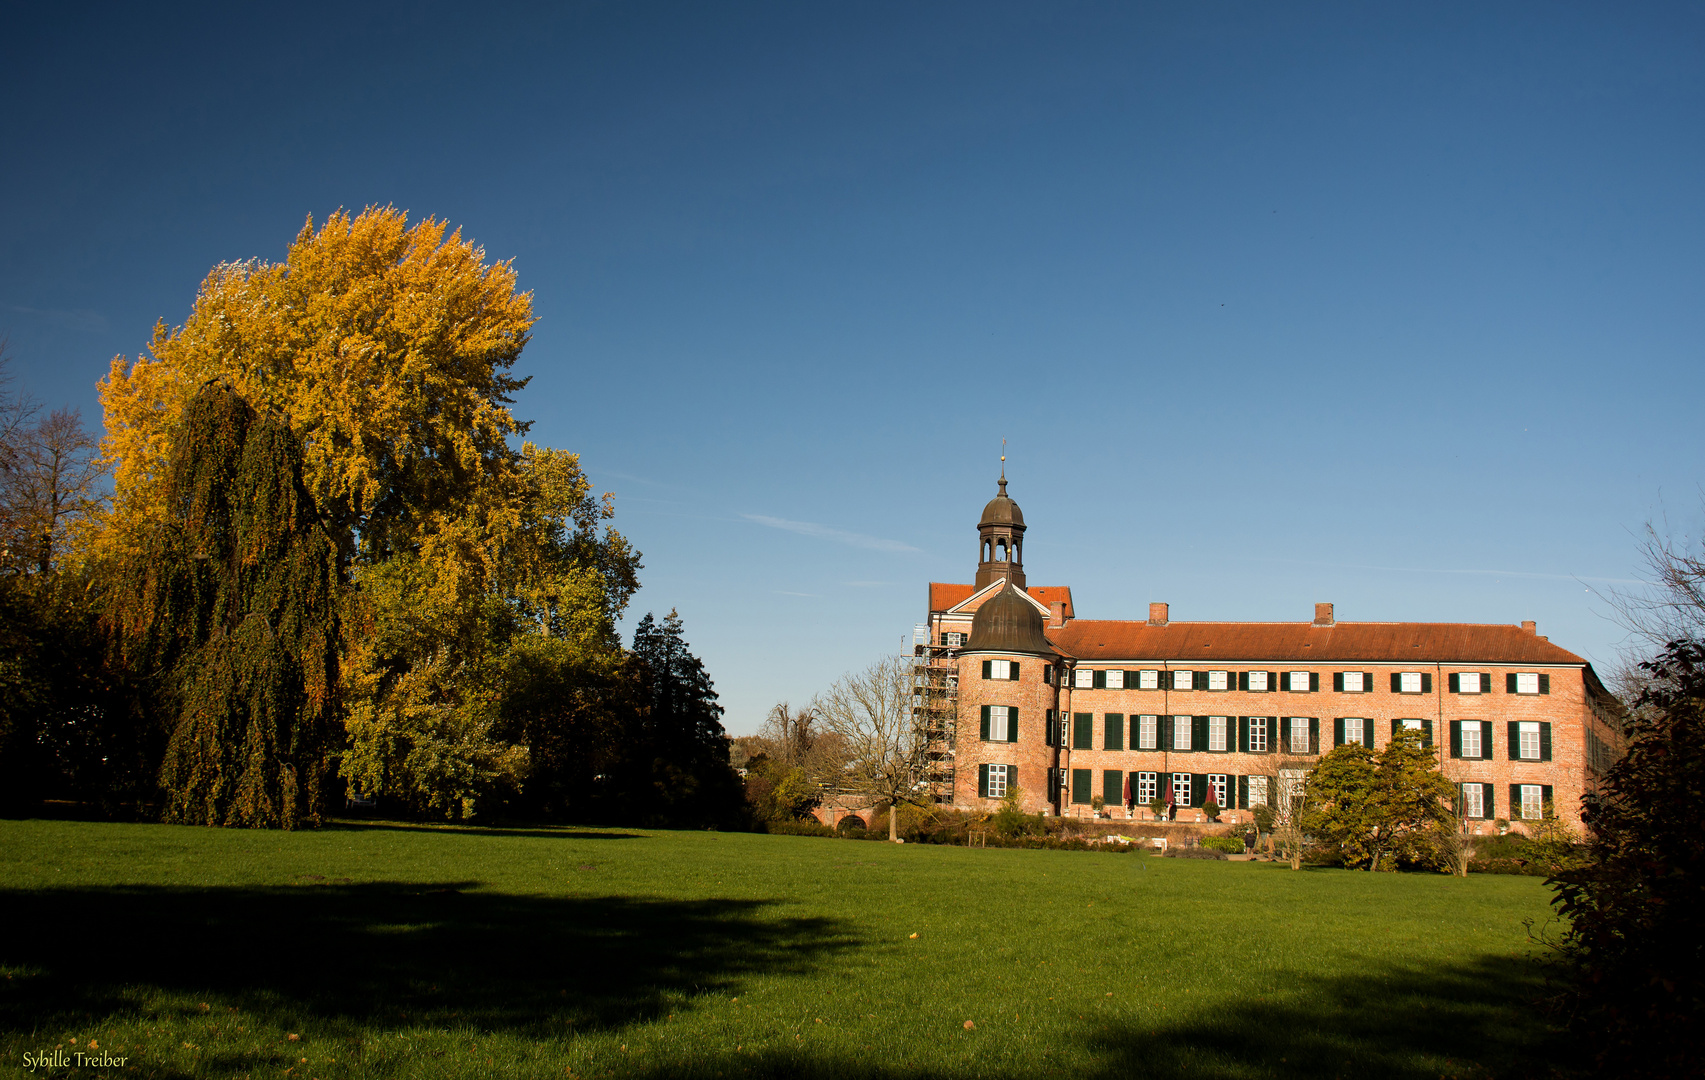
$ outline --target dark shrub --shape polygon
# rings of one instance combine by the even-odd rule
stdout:
[[[1244,844],[1241,838],[1228,836],[1210,836],[1200,839],[1200,847],[1210,850],[1230,854],[1242,854],[1244,850]]]

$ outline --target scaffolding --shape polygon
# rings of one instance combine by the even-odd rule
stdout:
[[[921,754],[920,779],[932,804],[951,804],[954,800],[955,763],[959,699],[958,684],[959,675],[958,656],[961,646],[938,639],[928,624],[918,624],[914,630],[913,710],[914,742]]]

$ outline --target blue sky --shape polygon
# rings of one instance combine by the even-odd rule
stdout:
[[[1540,633],[1604,666],[1624,639],[1594,591],[1640,575],[1635,540],[1649,518],[1698,533],[1705,311],[1705,9],[1686,5],[983,4],[593,4],[508,8],[467,6],[35,7],[12,12],[0,41],[0,323],[29,391],[98,419],[94,383],[115,353],[141,351],[157,318],[180,323],[208,267],[224,259],[277,258],[307,216],[383,203],[457,223],[495,258],[513,258],[541,319],[520,368],[535,379],[517,405],[539,441],[579,452],[647,564],[633,614],[677,608],[742,734],[777,700],[799,701],[898,644],[923,611],[926,581],[971,579],[977,517],[1008,439],[1011,491],[1026,511],[1031,583],[1072,585],[1081,616],[1129,618],[1166,599],[1176,619],[1305,619],[1325,599],[1347,620],[1540,621]]]

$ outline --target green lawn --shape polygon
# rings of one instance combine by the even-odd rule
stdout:
[[[1546,920],[1548,893],[1531,877],[1384,875],[1061,851],[978,850],[762,835],[562,829],[492,830],[347,825],[294,834],[145,825],[0,820],[0,1064],[21,1073],[24,1053],[91,1045],[129,1059],[113,1076],[355,1078],[377,1077],[724,1076],[1403,1077],[1484,1076],[1530,1057],[1544,1032],[1529,1002],[1539,991],[1523,919]]]

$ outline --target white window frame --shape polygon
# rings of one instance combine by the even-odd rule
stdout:
[[[1484,785],[1479,783],[1465,783],[1463,787],[1464,804],[1463,813],[1465,817],[1477,819],[1484,817]]]
[[[1270,717],[1249,717],[1249,752],[1256,753],[1267,753],[1270,745],[1269,740],[1271,732],[1269,725]]]
[[[1003,764],[990,764],[988,768],[988,798],[1003,798],[1007,795],[1008,773],[1008,766]]]
[[[1158,750],[1158,715],[1144,715],[1138,716],[1138,745],[1133,749],[1142,750]]]
[[[961,647],[965,641],[966,635],[961,632],[946,632],[945,636],[946,646],[950,648],[954,648]]]
[[[1137,688],[1143,690],[1160,690],[1160,672],[1156,670],[1142,670],[1138,672]]]
[[[1228,751],[1228,729],[1230,725],[1230,718],[1222,716],[1210,716],[1208,723],[1208,751],[1223,752]]]
[[[1146,805],[1153,801],[1158,795],[1159,787],[1159,773],[1150,771],[1138,771],[1136,775],[1136,802],[1140,805]]]
[[[1247,671],[1248,689],[1252,692],[1268,692],[1270,689],[1267,671]]]
[[[1207,774],[1208,790],[1209,795],[1217,805],[1223,809],[1229,808],[1228,799],[1228,774]]]
[[[1404,718],[1399,721],[1403,729],[1424,733],[1425,731],[1423,720],[1415,718]]]
[[[1516,694],[1525,694],[1536,695],[1540,693],[1538,673],[1518,673],[1516,675]]]
[[[1291,692],[1309,692],[1311,683],[1310,672],[1306,671],[1293,670],[1285,673],[1286,688]],[[1298,685],[1299,679],[1301,686]]]
[[[1466,759],[1480,759],[1485,757],[1483,743],[1483,730],[1480,721],[1459,721],[1459,738],[1461,746],[1462,757]],[[1470,737],[1472,733],[1473,752],[1470,754]]]
[[[1011,661],[1007,659],[995,659],[990,661],[990,680],[1011,681]]]
[[[1210,670],[1207,674],[1207,689],[1211,691],[1223,691],[1228,689],[1229,671],[1214,671]]]
[[[1175,772],[1170,774],[1173,795],[1174,805],[1178,807],[1187,807],[1191,804],[1192,788],[1192,774],[1185,772]]]
[[[1286,731],[1287,745],[1290,754],[1308,754],[1310,749],[1310,719],[1303,717],[1289,717]],[[1297,748],[1299,737],[1301,741],[1301,749]]]
[[[1343,719],[1345,744],[1364,745],[1364,726],[1367,722],[1366,718],[1352,717]]]
[[[1083,668],[1076,668],[1074,673],[1072,689],[1093,689],[1093,669]]]
[[[1357,671],[1342,672],[1342,680],[1345,692],[1361,693],[1366,691],[1366,682],[1363,672]],[[1354,679],[1354,685],[1351,684]]]
[[[1008,742],[1010,731],[1009,727],[1011,707],[994,705],[990,707],[989,732],[989,742]]]
[[[1172,674],[1172,690],[1190,691],[1194,689],[1194,678],[1195,672],[1191,670],[1174,670]],[[1187,681],[1185,685],[1180,685],[1180,679]]]
[[[1399,692],[1417,694],[1422,693],[1422,672],[1400,672],[1399,677]]]
[[[1459,693],[1466,693],[1478,694],[1486,692],[1485,677],[1480,672],[1463,672],[1458,674],[1458,681]],[[1469,689],[1468,680],[1473,679],[1473,688]]]
[[[1176,751],[1190,751],[1194,749],[1191,744],[1193,732],[1193,717],[1173,715],[1173,736],[1171,750]]]
[[[1518,722],[1518,738],[1519,760],[1530,761],[1540,761],[1541,755],[1540,726],[1538,722]]]
[[[1125,672],[1120,669],[1113,669],[1106,672],[1105,683],[1107,689],[1125,689]]]
[[[1543,818],[1543,786],[1535,784],[1523,784],[1519,786],[1520,805],[1520,815],[1523,820],[1539,820]]]
[[[1268,777],[1264,775],[1251,775],[1246,778],[1248,802],[1250,808],[1269,805]]]

